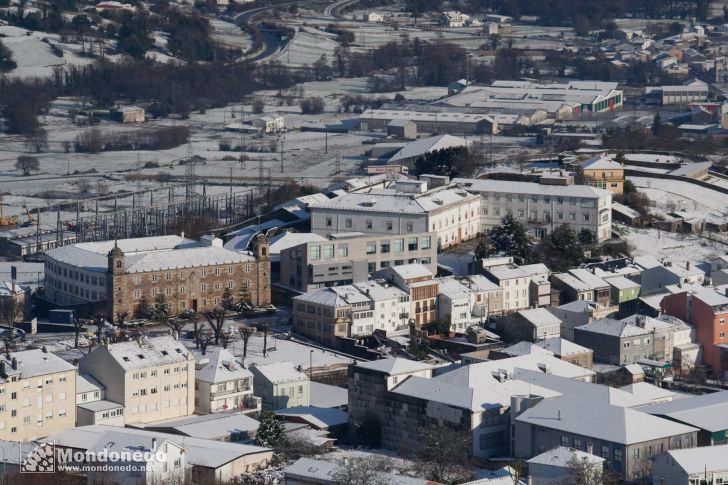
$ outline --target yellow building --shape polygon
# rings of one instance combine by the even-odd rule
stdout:
[[[606,190],[613,194],[622,194],[624,186],[624,166],[610,158],[601,156],[597,156],[585,161],[581,163],[580,168],[585,184]]]
[[[79,369],[82,374],[89,374],[106,388],[106,400],[123,404],[125,423],[142,423],[189,416],[194,412],[195,363],[192,354],[187,351],[183,344],[171,336],[151,338],[141,337],[135,341],[113,343],[101,346],[79,360]]]
[[[76,415],[75,400],[76,368],[59,357],[44,350],[37,349],[0,355],[0,439],[12,441],[26,441],[39,439],[61,430],[74,427]]]

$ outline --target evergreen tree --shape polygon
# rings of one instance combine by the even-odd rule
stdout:
[[[256,442],[261,446],[269,448],[274,448],[282,444],[286,438],[285,432],[281,423],[276,418],[274,413],[270,412],[266,412],[261,417],[259,426],[256,437]]]
[[[226,287],[222,295],[222,299],[221,304],[224,310],[231,310],[234,306],[234,301],[231,289]]]
[[[506,214],[502,219],[500,225],[493,228],[489,234],[488,239],[494,253],[503,253],[514,258],[515,264],[523,264],[530,261],[531,245],[523,225],[510,214]]]
[[[570,226],[563,224],[555,229],[549,236],[540,243],[536,251],[540,260],[544,261],[553,271],[564,271],[576,267],[583,262],[584,259],[582,246],[575,232]]]
[[[475,249],[475,258],[478,259],[482,259],[487,257],[489,253],[488,243],[485,239],[481,239]]]
[[[252,293],[249,287],[241,283],[238,293],[238,299],[235,303],[235,309],[240,312],[250,308],[252,306],[251,297]]]
[[[153,320],[160,322],[166,321],[171,315],[170,313],[169,306],[163,293],[158,293],[154,300],[154,305],[151,316]]]
[[[151,313],[151,307],[146,295],[143,294],[140,300],[139,307],[139,318],[148,318]]]

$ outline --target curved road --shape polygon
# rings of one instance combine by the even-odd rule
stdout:
[[[234,22],[255,38],[255,30],[260,31],[264,47],[249,56],[244,56],[243,60],[247,61],[256,62],[266,59],[282,48],[283,44],[282,35],[280,31],[262,29],[257,25],[251,25],[251,21],[261,13],[274,10],[278,8],[287,6],[319,3],[323,0],[296,0],[289,2],[255,8],[242,13],[235,18]]]

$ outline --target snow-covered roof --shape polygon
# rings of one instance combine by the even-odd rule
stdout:
[[[607,283],[615,288],[620,290],[639,287],[640,285],[632,280],[623,276],[616,276],[614,277],[604,278]]]
[[[242,457],[262,453],[271,453],[271,449],[236,443],[196,438],[146,430],[99,425],[91,425],[74,428],[70,428],[53,434],[50,438],[57,446],[74,448],[82,450],[92,449],[96,446],[108,444],[112,435],[117,438],[127,435],[125,441],[138,443],[142,441],[150,444],[152,438],[157,438],[157,443],[170,442],[186,450],[186,459],[188,464],[208,468],[218,468],[232,461]]]
[[[412,264],[407,264],[395,266],[391,267],[391,270],[405,280],[426,277],[431,278],[435,275],[424,265],[420,263],[410,263]]]
[[[215,348],[207,351],[205,356],[201,357],[197,362],[196,367],[195,379],[201,381],[212,383],[218,383],[247,378],[252,378],[252,374],[249,370],[245,369],[238,363],[233,355],[227,349],[219,348]]]
[[[674,464],[683,469],[687,475],[696,475],[700,476],[705,473],[728,472],[728,444],[683,449],[669,450],[667,454]],[[661,460],[666,458],[659,456],[654,460]]]
[[[632,337],[646,335],[651,333],[651,331],[633,324],[626,321],[622,321],[610,318],[601,318],[585,325],[575,327],[575,329],[585,331],[623,338],[628,337]]]
[[[728,429],[728,390],[720,392],[687,397],[643,408],[646,413],[668,417],[673,420],[713,432],[718,432]]]
[[[77,408],[78,407],[94,412],[108,411],[107,410],[123,408],[125,406],[122,404],[107,400],[100,400],[96,401],[88,402],[77,404]]]
[[[452,182],[463,186],[467,190],[471,192],[482,193],[506,193],[528,195],[539,195],[557,197],[574,197],[594,199],[600,199],[609,196],[609,192],[605,190],[585,185],[568,185],[564,186],[554,185],[544,185],[532,182],[512,181],[489,179],[479,179],[455,178]]]
[[[196,438],[215,440],[225,440],[235,433],[244,432],[249,433],[257,431],[260,422],[240,412],[227,412],[204,415],[196,415],[148,423],[140,426],[150,431],[154,430],[169,431],[173,433]]]
[[[526,461],[530,464],[535,464],[546,465],[563,468],[570,468],[575,461],[581,464],[594,464],[598,465],[603,463],[605,459],[583,451],[568,447],[558,446]]]
[[[218,247],[202,246],[197,242],[177,236],[160,236],[144,238],[123,239],[116,242],[125,256],[124,267],[126,272],[131,273],[227,264],[254,261],[254,257],[248,254],[239,253]],[[81,267],[91,271],[107,272],[107,255],[115,246],[115,241],[103,241],[101,242],[87,242],[64,246],[47,251],[46,255],[56,261],[74,266]]]
[[[615,443],[626,445],[640,443],[698,431],[695,428],[656,417],[630,408],[614,405],[590,395],[571,394],[555,398],[543,400],[517,417],[516,421],[549,429],[553,429]],[[595,423],[609,423],[609,426],[595,426]]]
[[[28,286],[17,284],[13,285],[12,282],[2,281],[0,284],[0,296],[11,296],[30,292],[30,287]]]
[[[275,413],[277,416],[288,417],[296,417],[304,420],[313,426],[318,429],[326,429],[330,427],[343,425],[348,422],[348,414],[337,408],[323,408],[311,406],[300,406],[276,410]]]
[[[389,159],[387,163],[392,163],[408,159],[420,157],[439,150],[467,146],[466,139],[445,134],[417,140],[407,144]]]
[[[402,358],[389,358],[366,362],[357,363],[357,367],[358,367],[391,375],[397,375],[422,371],[431,370],[433,367],[429,364],[414,361]]]
[[[611,158],[603,156],[596,156],[585,161],[580,164],[582,169],[597,170],[618,170],[624,168],[620,163],[615,161]]]
[[[559,337],[554,337],[545,339],[535,343],[535,345],[552,352],[556,355],[562,357],[592,352],[592,350]]]
[[[10,380],[11,375],[20,379],[27,379],[38,376],[42,376],[54,373],[75,370],[75,366],[69,363],[52,353],[44,351],[41,349],[10,352],[10,357],[5,353],[0,354],[0,362],[4,363],[7,377],[0,377],[0,383],[4,383]],[[17,363],[17,369],[13,369],[12,364],[14,358]]]
[[[539,307],[540,308],[528,309],[519,311],[518,314],[534,326],[538,328],[547,326],[560,325],[561,321],[559,318],[545,308]]]
[[[261,376],[272,383],[279,383],[296,382],[308,380],[308,376],[297,370],[293,363],[289,362],[277,362],[273,363],[251,366],[250,369],[257,378]]]
[[[287,481],[293,482],[310,483],[323,483],[321,484],[335,483],[337,472],[341,466],[334,462],[317,459],[303,457],[286,467],[284,471]],[[434,483],[427,480],[389,473],[381,473],[381,479],[392,485],[426,485]]]
[[[106,388],[92,376],[89,374],[78,374],[76,377],[76,393],[79,394],[91,392],[100,391]]]
[[[310,405],[321,408],[331,408],[345,406],[348,404],[348,393],[347,389],[340,387],[312,381],[310,383]]]
[[[519,266],[514,264],[500,265],[487,268],[487,271],[499,280],[507,280],[517,278],[530,277],[547,275],[551,272],[546,265],[542,263]]]
[[[170,336],[161,336],[150,338],[143,338],[139,341],[118,342],[109,344],[108,348],[100,347],[91,352],[102,352],[107,351],[124,370],[141,369],[163,365],[186,362],[188,351],[182,343]]]

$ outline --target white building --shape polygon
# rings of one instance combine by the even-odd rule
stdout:
[[[696,484],[717,485],[728,483],[728,444],[723,445],[707,446],[695,448],[671,450],[652,457],[652,469],[653,485],[692,485]]]
[[[105,399],[105,387],[90,375],[86,374],[77,375],[76,382],[76,426],[83,426],[88,425],[97,424],[124,427],[123,405],[119,403],[111,401]]]
[[[182,343],[170,336],[150,338],[142,337],[136,341],[118,342],[100,346],[79,361],[79,373],[90,375],[104,387],[106,399],[124,406],[125,423],[142,423],[187,416],[194,412],[194,385],[195,373],[193,356]]]
[[[311,214],[311,231],[324,236],[338,233],[359,232],[366,234],[375,234],[390,235],[436,232],[438,236],[438,247],[443,249],[474,238],[480,231],[480,197],[456,186],[439,187],[428,190],[426,181],[400,180],[394,189],[382,189],[363,194],[344,194],[329,201],[310,208]]]
[[[446,26],[450,28],[457,28],[464,27],[469,20],[470,20],[470,16],[459,11],[446,11],[442,13],[442,23]]]
[[[385,16],[380,13],[376,12],[370,12],[366,14],[364,14],[363,19],[364,20],[368,22],[382,22],[384,21],[384,17]]]
[[[251,121],[252,126],[259,128],[265,133],[269,134],[274,133],[272,134],[283,132],[285,131],[285,118],[281,115],[265,115],[260,117],[256,118]]]
[[[207,351],[205,355],[201,356],[196,363],[195,384],[195,411],[204,414],[236,410],[247,413],[260,411],[260,401],[253,396],[253,374],[242,366],[228,350],[221,348],[216,348]]]
[[[254,393],[262,398],[262,406],[264,410],[273,410],[299,406],[310,406],[310,379],[290,362],[277,362],[269,364],[251,366],[250,370],[254,375]]]
[[[483,260],[483,270],[486,276],[500,286],[503,290],[503,299],[502,312],[512,312],[550,303],[545,301],[543,297],[550,294],[550,285],[548,281],[550,271],[543,263],[519,266],[513,263],[513,258],[507,257]]]
[[[602,242],[611,238],[611,211],[612,195],[607,191],[584,185],[550,185],[528,182],[457,178],[452,181],[469,192],[481,194],[483,200],[481,208],[481,230],[485,232],[500,224],[503,216],[510,214],[528,229],[533,231],[537,237],[541,238],[549,234],[560,225],[567,224],[578,234],[583,229],[589,230],[598,242]]]
[[[475,302],[475,294],[471,291],[469,287],[453,277],[436,278],[439,283],[438,304],[438,318],[445,321],[449,321],[451,331],[462,333],[468,328],[478,323],[479,319],[475,318],[472,314]]]

